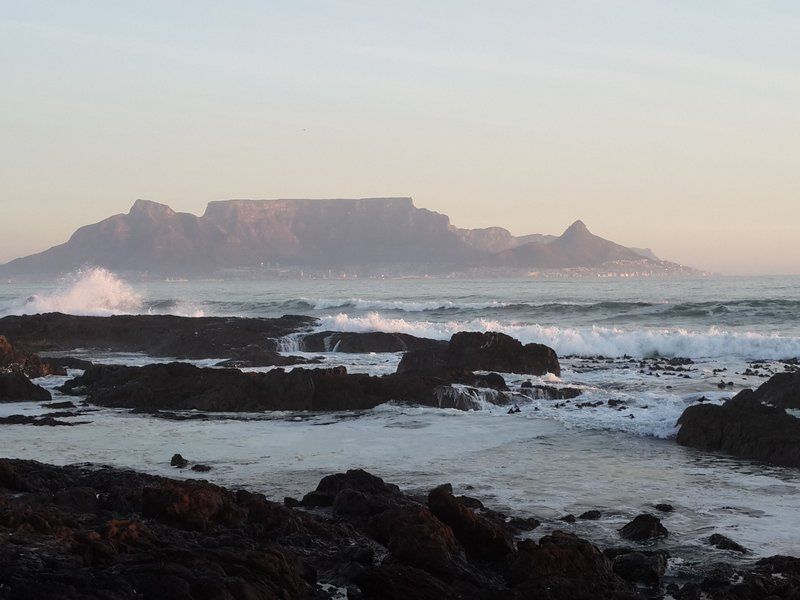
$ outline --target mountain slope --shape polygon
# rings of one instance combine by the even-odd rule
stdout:
[[[634,250],[604,239],[591,233],[583,222],[578,220],[565,230],[563,234],[552,241],[545,243],[533,241],[499,253],[491,258],[504,266],[525,268],[530,267],[552,269],[579,267],[595,267],[615,261],[638,261],[645,258]]]
[[[415,207],[411,198],[377,198],[369,199],[297,200],[236,200],[211,202],[202,216],[176,212],[164,204],[138,199],[128,213],[115,215],[93,225],[81,226],[66,243],[0,266],[0,274],[7,276],[58,274],[91,265],[118,271],[168,275],[210,274],[227,269],[253,270],[268,267],[292,267],[312,270],[345,269],[416,273],[502,268],[523,270],[592,267],[616,261],[670,264],[591,234],[583,223],[578,220],[559,237],[534,234],[518,237],[499,227],[468,230],[454,227],[446,215]]]

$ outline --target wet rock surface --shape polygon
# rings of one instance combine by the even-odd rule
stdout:
[[[30,378],[35,378],[50,375],[63,375],[67,372],[60,366],[41,358],[37,355],[33,353],[23,351],[17,348],[4,336],[0,334],[0,372],[9,373],[7,372],[20,373]]]
[[[800,406],[800,373],[777,373],[755,390],[743,390],[720,406],[707,404],[694,405],[687,408],[678,420],[680,427],[677,438],[679,444],[709,451],[722,451],[741,457],[759,460],[781,466],[800,467],[800,419],[788,414],[785,410]]]
[[[86,422],[69,422],[57,419],[56,416],[65,417],[77,416],[74,414],[62,414],[54,413],[51,415],[38,416],[18,415],[12,415],[5,417],[0,417],[0,425],[23,425],[46,426],[70,426],[82,424]]]
[[[554,600],[664,598],[663,579],[667,555],[663,552],[633,548],[600,550],[597,546],[571,533],[556,530],[536,540],[518,538],[504,516],[487,509],[477,499],[453,495],[450,485],[438,486],[425,497],[412,496],[366,471],[354,470],[327,476],[292,509],[245,490],[232,491],[201,480],[180,481],[107,467],[87,466],[57,467],[29,461],[0,459],[0,595],[4,600],[51,599],[197,599],[222,598],[277,599],[330,599],[345,589],[351,598],[549,599]],[[761,560],[749,567],[721,565],[683,585],[670,584],[670,596],[682,599],[796,598],[800,590],[800,559],[779,556]]]
[[[325,331],[304,335],[299,338],[298,343],[300,350],[307,352],[378,353],[390,353],[445,347],[447,342],[426,338],[422,338],[403,333],[383,332],[347,332]]]
[[[313,327],[317,320],[311,317],[290,315],[277,318],[203,317],[183,317],[171,315],[118,315],[106,317],[68,315],[60,312],[34,315],[8,316],[0,318],[0,334],[12,339],[19,348],[28,352],[57,351],[68,351],[78,347],[105,351],[142,352],[152,356],[190,359],[225,358],[246,360],[252,355],[254,347],[267,352],[278,351],[278,338]]]
[[[0,373],[0,402],[36,401],[41,402],[46,402],[52,399],[50,392],[42,387],[30,381],[23,373],[15,372],[10,372],[6,373]]]
[[[29,378],[36,378],[54,374],[63,374],[67,372],[44,361],[38,355],[22,351],[14,347],[6,337],[0,335],[0,402],[33,401],[49,401],[51,397],[50,393],[39,385],[32,382]]]
[[[668,532],[659,519],[653,515],[648,513],[644,513],[639,515],[619,530],[620,536],[626,539],[634,541],[644,541],[664,538],[668,536]]]
[[[459,332],[453,335],[447,345],[409,352],[403,356],[397,370],[397,374],[422,374],[433,375],[452,369],[463,369],[469,371],[495,371],[507,373],[542,375],[549,373],[560,375],[561,371],[557,355],[553,349],[541,344],[523,344],[510,336],[500,333]]]
[[[79,376],[67,381],[60,389],[66,394],[86,395],[88,402],[102,406],[133,409],[145,412],[165,410],[239,411],[256,412],[270,410],[302,410],[319,411],[368,409],[390,401],[466,410],[479,408],[482,400],[503,404],[509,401],[508,396],[502,393],[482,392],[471,386],[450,387],[453,381],[429,376],[395,374],[379,377],[362,374],[349,374],[344,367],[321,369],[296,368],[290,371],[277,369],[264,373],[247,373],[234,369],[204,368],[185,363],[168,363],[134,367],[111,365],[94,365]],[[503,378],[496,374],[480,375],[459,372],[454,381],[471,383],[484,387],[505,388]]]

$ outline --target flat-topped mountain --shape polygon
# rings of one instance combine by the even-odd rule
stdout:
[[[0,273],[5,276],[55,274],[96,265],[116,271],[172,275],[211,274],[226,270],[252,270],[295,267],[309,270],[348,269],[402,273],[452,272],[479,269],[535,270],[592,267],[623,262],[639,265],[641,271],[662,270],[673,264],[658,260],[650,251],[627,248],[591,234],[580,220],[559,236],[540,235],[514,236],[504,228],[462,229],[453,226],[446,215],[415,207],[411,198],[371,198],[367,199],[293,200],[234,200],[210,202],[202,216],[176,212],[166,205],[138,199],[127,214],[119,214],[79,229],[65,243],[0,266]]]

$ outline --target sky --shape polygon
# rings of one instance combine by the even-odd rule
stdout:
[[[254,198],[412,196],[418,206],[445,213],[460,227],[504,226],[516,234],[560,232],[580,217],[593,232],[628,246],[651,247],[660,257],[726,274],[800,274],[800,4],[795,0],[692,0],[424,1],[386,2],[331,0],[279,2],[259,1],[29,0],[0,3],[0,224],[0,262],[64,242],[77,227],[129,209],[137,197],[158,201],[199,215],[211,199]]]

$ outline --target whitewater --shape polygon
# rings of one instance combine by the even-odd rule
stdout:
[[[670,547],[688,557],[711,532],[725,533],[759,554],[800,554],[800,476],[796,472],[681,448],[674,443],[677,417],[700,397],[717,404],[744,388],[757,386],[764,380],[746,373],[749,367],[781,371],[786,361],[800,356],[800,278],[607,279],[523,280],[487,279],[148,281],[124,278],[103,269],[88,269],[45,283],[8,282],[0,285],[0,316],[57,311],[81,315],[148,314],[267,317],[298,313],[317,317],[319,331],[392,331],[445,340],[458,331],[501,331],[526,342],[546,343],[560,354],[562,376],[531,377],[503,374],[512,388],[529,378],[534,384],[579,388],[583,395],[569,403],[533,397],[516,397],[519,414],[486,402],[474,412],[387,405],[368,411],[345,414],[280,413],[253,415],[218,415],[208,420],[170,421],[103,408],[91,414],[91,423],[73,428],[59,427],[35,437],[25,426],[5,426],[0,432],[4,447],[14,448],[15,456],[57,463],[101,462],[175,476],[168,459],[176,451],[215,468],[205,477],[223,484],[253,488],[278,499],[308,491],[325,474],[353,467],[362,467],[413,490],[450,480],[458,491],[482,497],[495,507],[545,519],[537,537],[556,525],[558,516],[597,507],[610,518],[575,525],[579,534],[608,543],[616,540],[615,527],[658,502],[670,502],[680,509],[664,520],[671,532]],[[345,365],[349,371],[379,375],[394,372],[401,355],[322,353],[322,366]],[[170,359],[76,349],[68,354],[97,362],[138,365]],[[691,359],[682,370],[653,374],[649,367],[659,359]],[[0,414],[37,414],[43,410],[36,405],[0,405]],[[64,378],[52,377],[39,381],[62,399],[55,388]],[[298,353],[297,336],[283,340],[286,353]],[[194,362],[210,367],[213,360]]]

